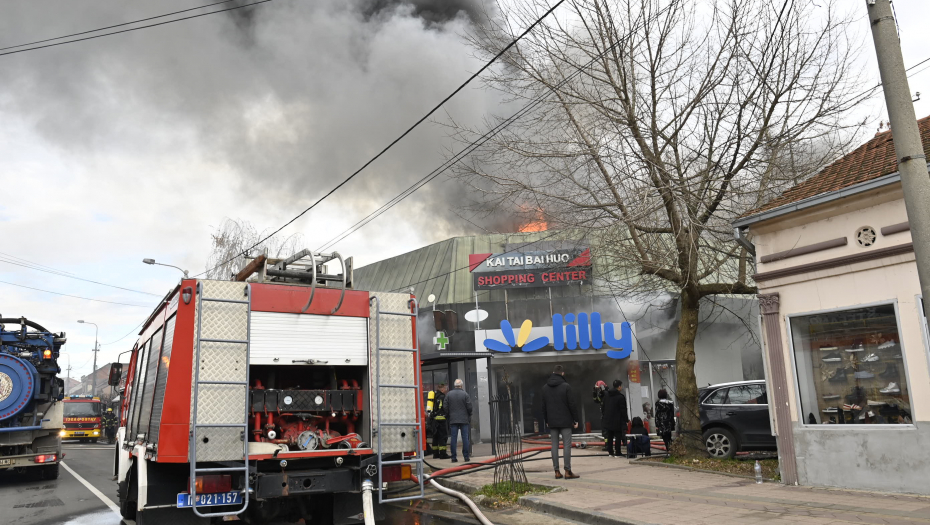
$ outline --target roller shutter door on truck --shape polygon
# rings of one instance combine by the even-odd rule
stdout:
[[[252,312],[251,321],[251,364],[274,364],[283,365],[306,364],[305,360],[296,364],[292,361],[310,359],[323,361],[332,366],[363,366],[368,364],[368,319],[363,317],[327,316],[272,312]]]

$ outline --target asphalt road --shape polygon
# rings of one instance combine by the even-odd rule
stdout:
[[[25,480],[10,473],[0,472],[0,525],[117,525],[122,523],[118,510],[116,491],[116,482],[112,480],[113,446],[100,443],[95,444],[67,441],[62,445],[65,455],[58,479],[37,482]],[[466,525],[477,522],[472,519],[459,520],[453,518],[454,514],[440,511],[449,505],[433,508],[427,503],[421,502],[416,505],[417,512],[396,508],[390,509],[383,525]]]
[[[58,480],[28,481],[9,473],[0,473],[0,522],[11,525],[119,525],[121,520],[116,507],[116,482],[112,480],[113,446],[100,443],[82,443],[67,441],[63,444],[64,459]],[[78,475],[99,492],[99,496],[81,482]],[[107,502],[100,498],[108,498]]]

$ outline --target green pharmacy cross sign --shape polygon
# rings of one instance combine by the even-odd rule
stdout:
[[[438,331],[436,335],[433,339],[433,344],[438,346],[438,351],[444,351],[450,341],[443,331]]]

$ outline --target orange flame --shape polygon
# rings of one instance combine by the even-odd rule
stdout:
[[[535,216],[535,219],[531,220],[522,226],[518,228],[518,232],[539,232],[548,230],[548,223],[542,210],[543,209],[537,208],[533,209],[526,206],[520,206],[521,215],[532,211]]]

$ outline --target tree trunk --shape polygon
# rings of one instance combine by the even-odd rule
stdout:
[[[677,452],[689,455],[703,454],[698,399],[698,391],[694,369],[696,360],[694,346],[696,336],[698,328],[699,308],[699,295],[695,292],[683,292],[680,298],[681,310],[676,356],[677,378],[676,392],[680,415],[680,447]]]

